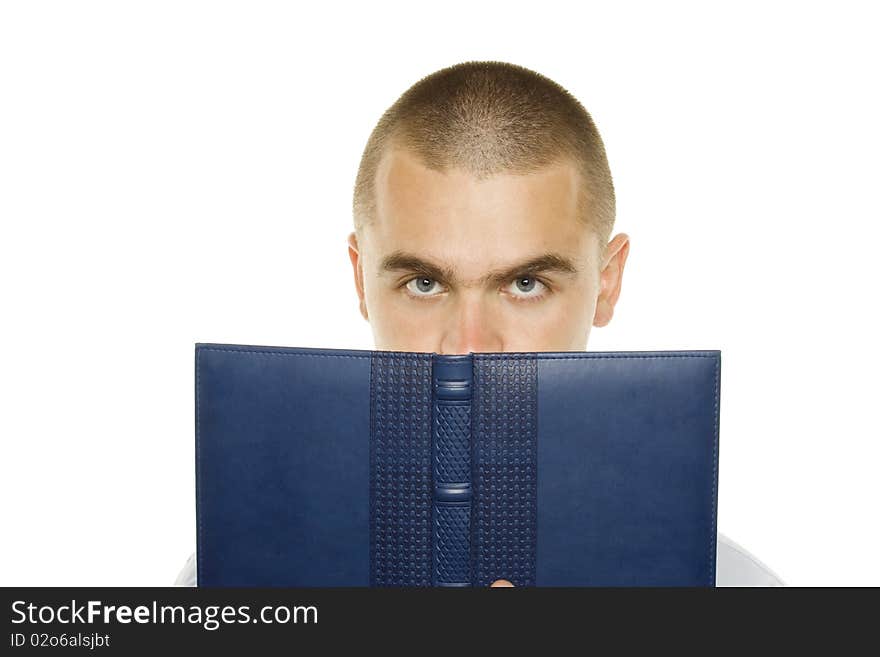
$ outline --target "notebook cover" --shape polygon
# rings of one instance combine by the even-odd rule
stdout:
[[[200,586],[484,586],[499,578],[518,586],[715,586],[719,437],[720,351],[518,352],[442,355],[434,353],[201,344],[195,349],[197,548],[197,581]]]

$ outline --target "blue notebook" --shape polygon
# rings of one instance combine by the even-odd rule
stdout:
[[[518,352],[442,355],[434,353],[201,344],[195,347],[197,548],[197,579],[199,586],[429,586],[452,587],[485,586],[500,578],[519,586],[715,586],[718,482],[720,351]]]

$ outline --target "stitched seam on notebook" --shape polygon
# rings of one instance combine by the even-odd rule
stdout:
[[[533,485],[532,490],[532,497],[534,505],[534,523],[532,527],[532,549],[533,559],[531,573],[533,586],[537,586],[538,542],[538,526],[539,520],[538,497],[538,481],[539,473],[537,437],[540,435],[540,429],[538,425],[540,414],[538,406],[539,395],[538,388],[539,378],[537,364],[537,358],[534,358],[536,362],[534,368],[534,396],[533,415],[535,431],[531,437],[532,447],[532,461],[534,469]]]
[[[199,415],[200,411],[200,355],[201,349],[197,349],[196,354],[196,470],[196,489],[197,500],[199,500],[199,490],[201,477],[200,438],[200,426],[201,424]],[[198,536],[197,555],[196,585],[198,585],[199,576],[202,571],[202,556],[203,550],[198,548],[204,546],[202,532],[202,504],[198,504],[197,515],[197,526]]]
[[[381,358],[390,358],[427,360],[431,358],[432,354],[425,352],[397,352],[373,351],[362,355],[358,354],[334,354],[303,352],[293,351],[289,352],[283,351],[269,351],[258,349],[225,349],[210,347],[200,347],[198,351],[209,351],[225,353],[247,353],[267,355],[331,358],[351,358],[358,359]]]
[[[536,358],[540,360],[567,360],[594,359],[662,359],[685,358],[717,358],[712,354],[691,354],[652,356],[629,355],[625,354],[606,356],[595,355],[589,352],[583,352],[576,356],[521,355],[512,353],[498,354],[493,354],[478,352],[471,352],[475,356],[485,359],[513,359]],[[342,354],[324,354],[304,352],[290,352],[268,351],[256,349],[224,349],[209,347],[201,347],[199,351],[211,351],[227,353],[250,353],[268,355],[320,357],[327,358],[354,358],[359,359],[375,357],[388,358],[431,358],[431,353],[421,352],[414,356],[407,353],[376,351],[364,355]]]
[[[539,360],[558,360],[607,359],[670,359],[693,358],[716,358],[716,356],[711,354],[702,355],[698,354],[669,355],[661,356],[646,356],[628,355],[602,356],[590,354],[589,352],[585,352],[581,356],[534,356]],[[498,359],[529,358],[529,356],[510,356],[503,354],[480,354],[480,357],[486,359]]]
[[[304,352],[289,352],[265,351],[254,349],[229,349],[209,348],[200,348],[200,351],[210,351],[228,353],[249,353],[267,355],[319,357],[330,358],[371,358],[370,354],[362,355],[334,354],[319,354]]]
[[[369,412],[370,416],[369,423],[369,485],[368,494],[369,516],[369,586],[375,586],[376,577],[375,556],[375,503],[374,495],[375,485],[375,451],[376,447],[374,437],[375,412],[374,383],[373,377],[375,376],[372,359],[370,359],[370,393]]]
[[[715,383],[714,398],[715,410],[715,422],[713,438],[713,475],[712,498],[712,521],[710,527],[710,550],[709,554],[710,570],[710,583],[713,583],[715,579],[715,565],[717,557],[717,548],[716,544],[717,536],[716,522],[717,506],[718,463],[719,421],[719,400],[720,358],[716,357],[715,362]],[[716,559],[712,558],[713,551],[716,555]]]
[[[469,528],[469,548],[468,552],[470,584],[473,588],[477,583],[476,578],[478,573],[477,560],[477,542],[481,536],[477,530],[478,508],[478,484],[477,458],[478,452],[477,437],[479,428],[477,424],[479,420],[478,409],[481,402],[480,391],[480,370],[474,361],[472,372],[473,380],[473,391],[471,399],[471,433],[469,442],[470,470],[470,480],[472,488],[472,500],[470,509]]]

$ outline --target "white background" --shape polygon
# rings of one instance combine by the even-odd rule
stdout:
[[[379,115],[411,84],[441,67],[472,59],[508,60],[546,74],[577,96],[592,114],[605,140],[619,198],[617,230],[633,239],[617,313],[609,327],[593,330],[590,350],[722,349],[719,530],[749,549],[791,585],[880,585],[878,509],[878,218],[878,47],[871,3],[704,3],[542,2],[335,5],[240,2],[5,2],[0,9],[0,278],[2,285],[0,416],[1,585],[166,585],[195,548],[193,348],[195,341],[372,349],[369,325],[360,317],[344,240],[351,227],[351,194],[362,148]]]

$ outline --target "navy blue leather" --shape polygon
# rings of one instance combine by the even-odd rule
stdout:
[[[370,450],[370,354],[306,349],[289,350],[229,345],[196,345],[197,582],[203,586],[368,586],[370,579],[369,542]]]
[[[538,530],[537,583],[541,585],[670,585],[715,586],[720,352],[677,352],[612,353],[588,352],[581,354],[542,355],[538,360]]]
[[[720,351],[475,353],[455,356],[428,353],[196,344],[197,581],[202,586],[483,586],[500,577],[519,585],[715,585]]]

